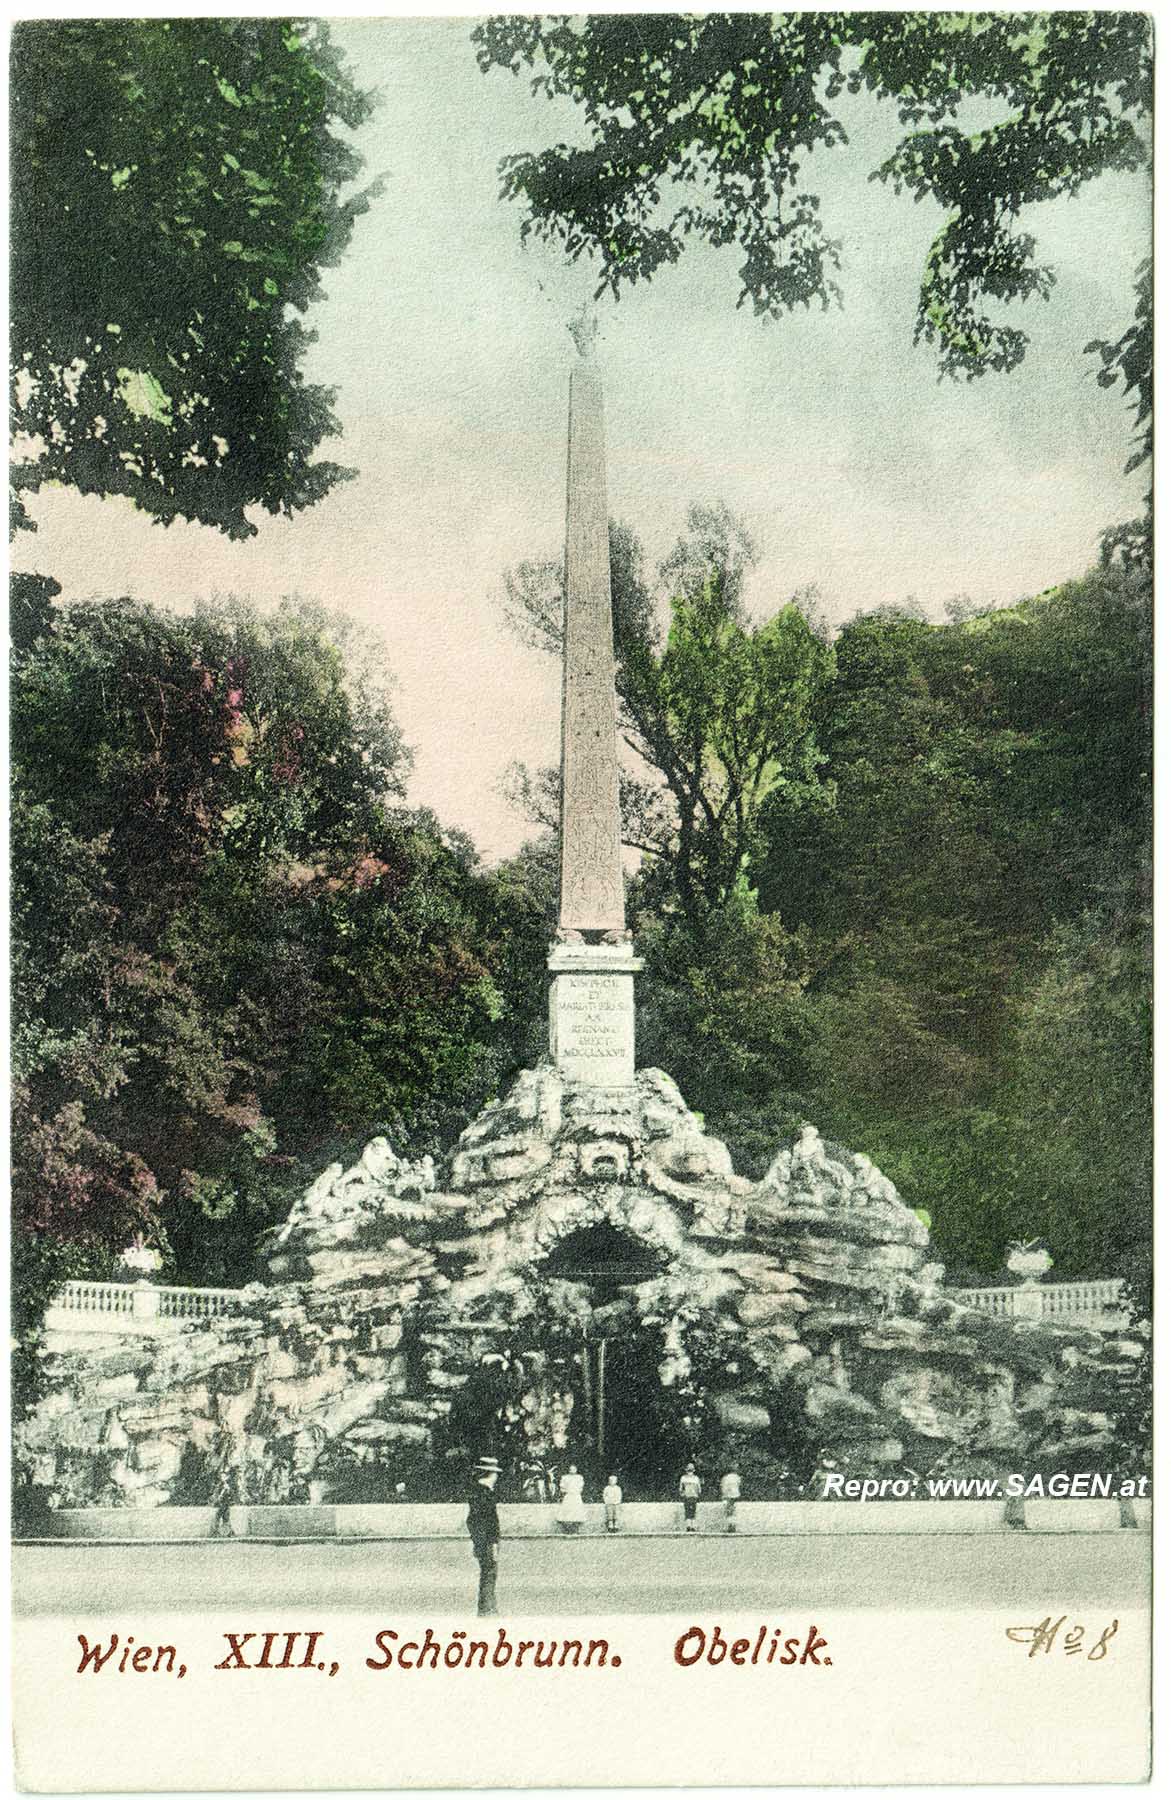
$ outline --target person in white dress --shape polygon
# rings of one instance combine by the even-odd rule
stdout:
[[[741,1496],[741,1480],[737,1469],[731,1468],[723,1475],[720,1485],[720,1495],[723,1502],[725,1529],[726,1533],[735,1533],[737,1529],[737,1509]]]
[[[560,1501],[557,1522],[563,1531],[574,1533],[578,1532],[585,1519],[585,1507],[583,1498],[584,1478],[577,1470],[575,1464],[571,1464],[560,1480]]]

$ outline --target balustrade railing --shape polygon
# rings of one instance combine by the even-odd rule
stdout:
[[[205,1318],[217,1316],[237,1310],[242,1303],[240,1290],[218,1289],[194,1289],[170,1287],[159,1289],[159,1316],[165,1318],[178,1319]]]
[[[86,1332],[146,1331],[164,1333],[241,1310],[245,1304],[243,1290],[72,1280],[63,1284],[45,1313],[45,1328],[51,1331]],[[1130,1316],[1120,1279],[1093,1280],[943,1289],[946,1295],[964,1305],[994,1317],[1086,1326],[1126,1324]]]
[[[1124,1284],[1120,1279],[1092,1279],[1079,1281],[1046,1283],[1025,1283],[974,1288],[947,1288],[943,1291],[951,1298],[978,1311],[998,1317],[1075,1325],[1124,1324],[1131,1314],[1123,1292]]]
[[[50,1331],[81,1332],[145,1331],[164,1332],[180,1329],[183,1325],[222,1316],[240,1310],[244,1303],[241,1290],[221,1288],[193,1288],[162,1286],[144,1282],[131,1284],[77,1280],[67,1281],[54,1296],[45,1314],[45,1328]]]

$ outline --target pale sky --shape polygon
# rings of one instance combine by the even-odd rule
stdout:
[[[29,501],[39,529],[13,544],[13,566],[56,575],[69,599],[129,594],[182,607],[200,595],[233,592],[267,603],[296,592],[353,613],[384,639],[399,718],[417,759],[408,797],[468,832],[489,858],[512,851],[529,829],[497,791],[508,762],[551,763],[557,756],[559,681],[554,664],[514,642],[502,620],[502,571],[522,559],[561,553],[569,340],[564,323],[585,284],[564,274],[553,251],[520,245],[521,209],[497,199],[500,156],[575,135],[574,113],[530,96],[527,79],[478,72],[466,20],[357,20],[332,24],[360,85],[378,87],[382,101],[354,141],[386,190],[361,220],[309,323],[320,333],[305,373],[335,388],[343,434],[321,453],[358,469],[358,477],[289,522],[256,510],[257,538],[235,545],[207,526],[155,527],[129,503],[46,489]],[[1133,425],[1117,391],[1098,388],[1084,343],[1118,336],[1131,317],[1134,268],[1148,245],[1148,193],[1141,177],[1102,179],[1075,201],[1034,208],[1026,223],[1059,276],[1052,301],[1019,310],[1032,341],[1024,366],[1011,375],[939,384],[931,351],[910,343],[923,257],[942,215],[865,179],[898,138],[896,117],[865,99],[843,103],[851,145],[811,161],[808,179],[843,250],[844,308],[765,323],[736,308],[738,251],[692,246],[677,266],[601,311],[611,513],[641,535],[653,563],[669,552],[691,503],[724,501],[746,521],[762,552],[748,598],[759,615],[815,582],[833,619],[914,594],[935,617],[954,594],[1000,604],[1084,572],[1103,528],[1140,510],[1143,476],[1122,477]]]

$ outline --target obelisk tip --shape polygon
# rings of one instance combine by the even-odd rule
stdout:
[[[580,356],[585,360],[593,360],[598,332],[598,323],[595,309],[592,301],[586,301],[581,308],[568,322],[568,328]]]

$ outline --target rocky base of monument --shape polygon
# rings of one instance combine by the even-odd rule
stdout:
[[[757,1184],[736,1175],[725,1146],[705,1133],[666,1074],[650,1069],[613,1093],[575,1086],[546,1066],[525,1072],[466,1129],[446,1168],[403,1160],[376,1138],[352,1169],[328,1168],[263,1247],[268,1279],[245,1291],[245,1309],[158,1337],[56,1336],[43,1347],[43,1399],[16,1432],[17,1475],[51,1507],[201,1505],[219,1497],[247,1503],[447,1499],[460,1493],[469,1458],[491,1448],[506,1463],[505,1495],[538,1494],[549,1470],[574,1461],[594,1481],[616,1468],[631,1498],[669,1498],[687,1457],[711,1478],[736,1463],[749,1499],[814,1497],[827,1467],[862,1475],[1111,1468],[1117,1407],[1142,1346],[1130,1337],[987,1318],[948,1299],[923,1226],[875,1165],[803,1128]]]

